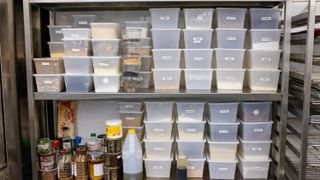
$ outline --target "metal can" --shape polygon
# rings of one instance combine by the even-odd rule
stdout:
[[[39,167],[41,171],[49,171],[55,169],[57,165],[56,162],[56,154],[57,153],[53,152],[49,154],[40,154],[39,157]]]
[[[104,141],[104,152],[107,153],[120,153],[122,150],[122,140],[121,140],[122,138],[113,139],[105,138]]]
[[[121,180],[122,178],[122,167],[106,167],[105,165],[104,170],[104,180]]]
[[[121,167],[122,165],[122,154],[121,152],[119,153],[115,153],[109,154],[111,153],[105,153],[104,155],[105,159],[105,163],[104,165],[108,167]]]

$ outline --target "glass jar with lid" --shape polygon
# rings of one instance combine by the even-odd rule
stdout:
[[[61,179],[67,179],[72,178],[72,154],[70,150],[61,150],[58,162],[58,178]]]
[[[103,177],[104,173],[103,169],[104,163],[104,157],[102,152],[90,152],[89,155],[89,176],[91,180],[101,180],[105,177]]]
[[[74,175],[76,180],[87,180],[88,178],[88,165],[87,148],[85,146],[81,146],[76,149],[76,155],[74,159]]]

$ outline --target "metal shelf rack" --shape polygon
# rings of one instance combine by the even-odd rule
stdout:
[[[288,91],[289,65],[290,49],[291,15],[291,10],[292,0],[191,0],[93,0],[24,0],[24,33],[25,37],[28,97],[29,120],[31,145],[32,172],[34,180],[38,180],[37,165],[36,139],[41,136],[46,136],[48,133],[43,126],[48,119],[47,114],[48,109],[53,108],[47,105],[52,104],[54,110],[58,100],[95,100],[142,99],[183,100],[187,99],[213,101],[219,102],[234,101],[274,101],[275,108],[274,119],[275,123],[279,128],[273,132],[273,139],[278,140],[274,144],[271,155],[273,160],[270,170],[270,178],[284,179],[285,149],[287,119]],[[151,7],[238,7],[274,7],[279,6],[283,8],[284,18],[283,24],[282,43],[281,76],[279,92],[252,92],[248,90],[241,92],[220,92],[214,91],[202,93],[198,92],[186,92],[184,89],[177,93],[165,93],[149,91],[134,93],[118,93],[114,94],[100,93],[41,93],[35,92],[33,74],[34,72],[32,59],[35,57],[42,57],[45,53],[45,48],[42,44],[46,43],[43,37],[45,25],[51,24],[55,24],[55,16],[57,11],[76,11],[127,10],[145,10]],[[44,24],[47,20],[48,24]],[[276,112],[279,112],[278,117]]]

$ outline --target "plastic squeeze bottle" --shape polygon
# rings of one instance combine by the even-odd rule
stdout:
[[[123,179],[126,180],[142,180],[143,178],[143,163],[142,150],[141,145],[135,132],[135,129],[129,129],[123,146],[122,156],[123,160],[123,175],[124,173]]]

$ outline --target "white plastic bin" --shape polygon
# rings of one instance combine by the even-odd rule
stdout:
[[[233,179],[235,178],[235,174],[237,163],[237,161],[217,161],[207,160],[209,165],[209,171],[210,179]]]
[[[237,119],[237,117],[238,103],[208,103],[209,107],[209,117],[211,122],[224,123],[235,123]]]
[[[202,178],[204,173],[204,166],[206,159],[204,158],[200,158],[198,159],[187,159],[188,162],[187,167],[187,177],[190,178]]]
[[[119,107],[120,111],[124,111],[131,112],[141,111],[143,106],[143,103],[141,102],[119,102],[118,105],[119,103]]]
[[[265,70],[269,69],[273,70],[277,70],[279,66],[279,62],[280,58],[281,50],[270,50],[266,49],[268,50],[247,50],[246,55],[247,63],[247,67],[250,69],[261,69]]]
[[[189,159],[194,159],[203,158],[204,154],[205,142],[205,140],[180,140],[178,139],[176,140],[178,149],[178,154],[182,154],[186,156],[188,160]]]
[[[114,93],[119,91],[120,87],[120,74],[116,74],[112,75],[93,75],[94,82],[95,88],[95,92],[107,92]]]
[[[171,156],[173,148],[173,140],[151,140],[145,139],[143,140],[145,147],[145,154],[146,158],[165,159],[169,159]]]
[[[215,32],[216,32],[217,48],[226,48],[239,49],[243,49],[244,47],[245,37],[247,29],[233,29],[221,28],[217,28]]]
[[[239,146],[238,153],[243,159],[248,160],[268,160],[269,158],[270,149],[272,141],[245,141],[240,138],[240,142]]]
[[[213,12],[214,10],[213,8],[209,8],[201,9],[195,8],[191,8],[189,9],[183,9],[185,17],[186,28],[189,29],[211,29],[212,27]]]
[[[50,35],[50,40],[53,42],[62,42],[63,36],[63,34],[62,29],[67,28],[71,28],[71,26],[65,25],[54,25],[52,26],[48,26]]]
[[[212,65],[213,49],[184,49],[184,54],[186,69],[211,69]]]
[[[147,117],[148,121],[163,121],[167,122],[172,120],[173,110],[173,102],[162,102],[158,101],[160,102],[145,102],[146,108]]]
[[[179,15],[180,9],[176,8],[152,8],[148,10],[151,12],[151,16],[152,28],[155,29],[173,29],[178,27]]]
[[[238,128],[239,124],[238,122],[236,123],[213,123],[209,121],[209,136],[211,141],[222,142],[233,142],[237,141]]]
[[[113,74],[119,74],[120,72],[120,65],[121,57],[119,56],[116,56],[112,57],[92,57],[94,72],[96,74],[102,74],[106,75]]]
[[[277,50],[279,49],[279,45],[281,34],[281,30],[277,29],[267,29],[269,30],[263,29],[251,29],[249,32],[249,48],[252,49],[273,50]]]
[[[91,35],[90,33],[91,33],[89,28],[63,28],[62,30],[63,34],[63,38],[66,39],[90,39]]]
[[[93,83],[92,76],[87,74],[79,74],[75,75],[68,74],[70,75],[65,74],[64,76],[66,89],[66,92],[87,92],[91,91],[93,87]]]
[[[210,160],[219,161],[235,161],[236,159],[237,147],[239,143],[238,141],[232,142],[222,142],[208,141],[209,154]]]
[[[246,141],[266,141],[270,140],[272,127],[273,122],[259,122],[255,123],[249,122],[251,123],[240,121],[239,133],[239,137]]]
[[[92,39],[118,39],[120,36],[120,24],[116,23],[91,23],[91,31]]]
[[[145,125],[145,129],[146,131],[145,138],[149,140],[171,140],[172,135],[172,131],[173,121],[150,121],[146,120],[144,121]]]
[[[141,84],[137,87],[140,88],[146,89],[150,88],[151,72],[147,72],[149,71],[145,72],[141,71],[138,73],[141,78],[142,76],[142,80]]]
[[[171,173],[172,158],[164,159],[153,158],[153,159],[148,158],[144,158],[144,160],[146,171],[146,177],[149,178],[169,178]]]
[[[213,69],[184,69],[186,84],[186,89],[189,90],[210,90],[212,85]]]
[[[181,30],[179,29],[151,29],[153,42],[153,48],[156,49],[177,49],[179,48],[180,36]]]
[[[245,70],[241,69],[215,69],[216,74],[217,88],[219,90],[242,90],[243,86],[243,85]]]
[[[176,102],[178,118],[179,123],[180,122],[190,121],[194,121],[198,122],[203,120],[204,114],[204,109],[205,103],[203,102]]]
[[[241,69],[243,68],[244,56],[245,50],[243,49],[215,49],[215,67],[225,69],[223,68],[232,69]]]
[[[112,39],[104,40],[100,39],[98,40],[92,40],[93,52],[94,56],[118,56],[119,50],[120,39]]]
[[[217,27],[220,28],[244,28],[244,25],[246,14],[247,9],[241,8],[216,8]]]
[[[205,121],[193,122],[183,122],[177,121],[178,132],[178,136],[180,140],[202,140],[204,137],[204,133],[205,123],[206,123]]]
[[[62,42],[48,42],[50,53],[50,57],[53,58],[63,58],[65,53],[64,50],[64,43]]]
[[[37,88],[37,92],[60,92],[63,90],[64,86],[63,76],[59,74],[36,74],[34,75],[36,82]]]
[[[248,84],[250,89],[253,90],[265,90],[276,91],[278,86],[279,78],[280,74],[280,70],[248,70],[248,80],[249,80]]]
[[[153,73],[154,83],[154,87],[156,91],[179,91],[181,73],[181,69],[152,69]]]
[[[184,35],[185,48],[188,49],[211,49],[213,29],[183,29]]]
[[[250,21],[251,29],[278,29],[281,15],[281,11],[280,9],[264,8],[251,8],[249,9],[250,15]]]
[[[90,28],[90,23],[95,22],[96,18],[96,16],[94,15],[72,15],[73,23],[73,27],[76,28]]]
[[[180,66],[181,53],[181,49],[152,49],[154,64],[155,69],[178,69]]]
[[[92,62],[90,57],[80,56],[79,57],[73,56],[65,56],[64,59],[64,66],[66,74],[88,74],[93,73]]]
[[[243,178],[248,179],[268,179],[268,176],[269,168],[271,160],[260,160],[262,159],[254,160],[245,160],[239,156],[238,157],[239,162],[238,164],[238,168],[243,177]]]
[[[90,56],[92,53],[91,41],[88,39],[63,39],[64,43],[64,55],[67,56]]]
[[[240,119],[245,122],[267,122],[270,120],[271,108],[271,102],[241,102],[239,108],[239,112],[238,114]]]

